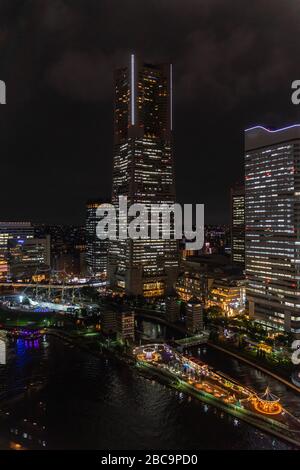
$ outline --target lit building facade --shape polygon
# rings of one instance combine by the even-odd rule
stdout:
[[[204,301],[207,296],[207,276],[205,272],[198,269],[189,268],[184,271],[180,273],[176,282],[176,291],[180,299],[184,301],[189,301],[192,297],[196,298],[200,301]]]
[[[105,202],[98,200],[89,200],[86,205],[86,225],[85,229],[86,233],[86,262],[87,274],[93,276],[105,276],[107,272],[108,240],[101,240],[97,237],[96,230],[97,224],[99,220],[96,216],[96,212],[99,206]]]
[[[271,131],[261,127],[252,128],[245,131],[245,163],[246,179],[245,183],[246,217],[246,269],[247,287],[246,292],[250,317],[257,320],[268,328],[276,329],[300,335],[300,152],[300,124],[275,131]]]
[[[134,312],[118,312],[116,315],[116,322],[117,338],[122,341],[134,341],[135,335],[135,317]]]
[[[111,334],[116,333],[117,328],[116,319],[117,314],[114,310],[110,310],[106,308],[103,312],[101,316],[101,328],[104,334]]]
[[[235,187],[231,189],[231,252],[232,262],[239,265],[244,266],[245,264],[245,187],[240,185]]]
[[[196,299],[192,298],[186,305],[186,326],[187,330],[190,334],[194,334],[202,331],[203,329],[203,307],[201,303]]]
[[[9,268],[8,264],[9,250],[9,243],[14,240],[17,241],[21,241],[21,242],[34,237],[34,228],[30,222],[0,222],[0,278],[5,279],[7,278]]]
[[[8,252],[9,278],[17,280],[41,280],[49,277],[50,261],[50,237],[49,235],[44,238],[10,239],[8,242]]]
[[[244,278],[237,279],[229,277],[221,277],[217,276],[210,280],[211,287],[210,287],[207,304],[208,307],[216,306],[222,309],[222,310],[227,317],[233,316],[237,316],[245,313],[246,290]]]
[[[169,293],[169,294],[166,298],[166,320],[172,323],[179,321],[180,319],[181,302],[178,295],[176,291],[174,289],[174,291]]]
[[[172,139],[172,65],[153,65],[140,62],[132,54],[129,66],[115,72],[114,144],[112,203],[118,205],[118,196],[127,196],[129,205],[136,203],[145,204],[149,209],[151,204],[173,204],[175,200],[175,190]],[[127,294],[148,297],[161,296],[175,283],[178,266],[178,245],[176,240],[149,240],[119,240],[110,242],[108,274],[111,287]]]
[[[180,239],[179,246],[180,261],[185,261],[189,258],[198,255],[200,250],[187,249],[187,244],[192,242],[193,240],[193,238],[187,239],[184,235],[181,241]]]

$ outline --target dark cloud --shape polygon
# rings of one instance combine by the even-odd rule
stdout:
[[[64,95],[79,100],[96,102],[97,101],[104,101],[107,97],[108,90],[112,88],[111,84],[113,78],[111,61],[101,53],[95,53],[68,51],[47,71],[48,83]]]
[[[83,203],[87,197],[110,193],[112,142],[112,69],[126,61],[131,51],[137,52],[150,61],[173,61],[175,73],[175,142],[178,196],[181,201],[206,203],[208,221],[226,220],[228,209],[228,190],[230,185],[242,176],[242,128],[257,121],[274,126],[298,119],[298,109],[290,103],[290,86],[292,81],[300,77],[299,50],[300,21],[300,5],[298,0],[254,0],[250,2],[229,0],[115,0],[0,0],[0,78],[7,81],[8,105],[0,110],[0,138],[3,170],[10,176],[3,182],[3,192],[10,195],[0,203],[0,218],[31,217],[35,218],[77,220],[83,215]],[[20,209],[20,197],[27,208]]]

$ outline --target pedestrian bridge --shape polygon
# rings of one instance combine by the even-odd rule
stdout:
[[[80,289],[84,287],[99,287],[104,285],[102,281],[102,283],[96,283],[92,284],[88,283],[72,284],[67,284],[63,283],[59,284],[47,283],[46,284],[40,283],[8,283],[2,282],[4,283],[0,283],[0,288],[6,287],[7,288],[12,288],[16,289],[21,288],[27,288],[50,289],[64,290],[69,289]]]
[[[196,346],[207,342],[209,338],[209,332],[205,331],[200,334],[190,337],[185,338],[178,340],[175,341],[175,343],[179,346],[183,347]]]

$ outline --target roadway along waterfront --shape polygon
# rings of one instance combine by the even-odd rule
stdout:
[[[252,362],[248,359],[234,352],[213,343],[209,341],[208,343],[210,347],[214,348],[224,353],[236,358],[240,361],[245,363],[263,372],[263,373],[268,375],[281,382],[288,387],[292,389],[298,393],[300,393],[300,388],[295,385],[291,382],[288,381],[282,377],[268,369],[265,368],[258,364],[256,364]]]

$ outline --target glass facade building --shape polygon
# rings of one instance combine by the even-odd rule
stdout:
[[[114,142],[112,203],[117,206],[119,196],[127,196],[129,205],[136,203],[144,204],[148,209],[153,204],[173,204],[175,200],[175,189],[172,140],[172,65],[154,65],[142,63],[133,54],[128,66],[115,72]],[[127,294],[151,297],[163,295],[175,282],[178,266],[178,248],[176,240],[151,240],[149,232],[149,240],[118,240],[110,242],[108,274],[110,286]]]
[[[0,222],[0,278],[5,279],[7,278],[9,268],[8,264],[9,252],[9,244],[13,241],[17,241],[21,243],[28,239],[34,238],[34,228],[30,222]]]
[[[105,202],[98,200],[89,200],[86,205],[86,223],[85,227],[86,241],[86,262],[87,274],[91,276],[105,276],[107,272],[108,240],[100,240],[97,236],[96,230],[97,224],[99,220],[96,215],[97,208]]]
[[[236,186],[231,189],[231,252],[232,262],[241,266],[244,267],[245,263],[245,190],[244,186],[240,185],[241,186]]]
[[[256,127],[245,131],[245,174],[246,228],[246,258],[247,296],[250,317],[254,318],[268,328],[272,328],[300,335],[300,176],[300,124],[275,131],[271,131],[261,127]]]

